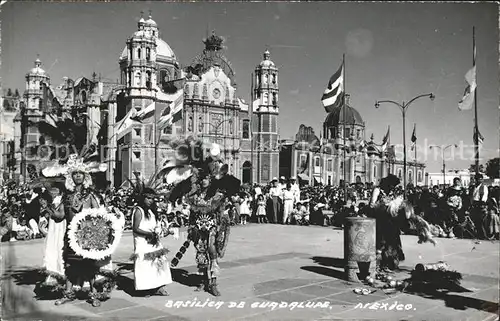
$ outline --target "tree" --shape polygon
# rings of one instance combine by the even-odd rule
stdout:
[[[471,164],[469,168],[470,173],[471,172],[474,172],[475,174],[476,170],[475,164]],[[483,173],[485,170],[484,166],[483,164],[479,164],[479,172]]]
[[[492,158],[494,159],[490,159],[486,164],[486,175],[491,178],[500,178],[500,158]]]

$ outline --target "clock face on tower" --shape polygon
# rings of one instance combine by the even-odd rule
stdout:
[[[219,89],[217,88],[216,87],[213,91],[213,95],[214,99],[218,99],[220,97],[221,93]]]

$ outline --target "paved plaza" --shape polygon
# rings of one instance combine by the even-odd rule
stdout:
[[[133,249],[133,240],[130,232],[126,232],[113,259],[120,272],[120,282],[112,297],[98,308],[94,308],[87,303],[79,300],[56,308],[53,300],[34,300],[34,279],[32,270],[41,264],[43,256],[43,240],[9,243],[2,243],[2,260],[4,275],[2,287],[3,301],[3,316],[5,320],[77,320],[82,319],[119,320],[296,320],[363,319],[402,320],[498,320],[499,284],[499,242],[439,239],[436,248],[429,244],[418,245],[416,236],[403,236],[402,240],[407,260],[402,263],[402,272],[397,274],[397,278],[406,278],[416,263],[429,263],[443,260],[463,275],[462,289],[457,292],[446,292],[422,294],[397,293],[387,294],[379,290],[370,295],[357,295],[352,291],[357,285],[343,281],[343,231],[325,227],[309,227],[252,224],[233,228],[229,245],[225,257],[221,260],[222,274],[219,282],[222,296],[217,298],[205,293],[195,292],[196,269],[192,246],[188,251],[178,267],[172,270],[174,282],[169,288],[170,297],[134,297],[132,263],[129,259]],[[164,244],[175,254],[183,242],[182,234],[180,240],[164,239]]]

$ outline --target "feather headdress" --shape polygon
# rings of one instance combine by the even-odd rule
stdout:
[[[188,198],[194,197],[192,203],[198,203],[202,200],[195,196],[203,190],[206,192],[206,199],[213,197],[217,191],[234,190],[235,194],[239,191],[240,181],[233,176],[227,174],[227,166],[223,166],[220,156],[220,148],[218,144],[206,142],[191,137],[187,137],[189,138],[173,140],[169,144],[174,151],[172,158],[166,162],[164,166],[159,173],[159,177],[164,177],[165,180],[172,188],[169,199],[172,202],[184,196]],[[223,182],[230,182],[231,188],[226,188],[222,186]]]
[[[154,197],[162,195],[168,195],[168,184],[164,183],[158,173],[153,173],[148,180],[144,180],[140,178],[138,174],[135,174],[135,179],[133,180],[127,177],[127,181],[128,181],[132,190],[131,196],[136,199],[144,197],[145,195],[149,195]]]

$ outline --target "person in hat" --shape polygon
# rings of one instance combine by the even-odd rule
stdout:
[[[281,210],[281,206],[280,199],[282,192],[278,184],[278,182],[277,178],[273,178],[271,182],[271,186],[272,186],[269,191],[269,195],[272,203],[271,211],[269,221],[274,224],[278,223],[278,216]]]
[[[66,211],[65,216],[68,229],[65,234],[64,243],[63,258],[65,263],[66,285],[66,290],[61,299],[56,300],[55,304],[59,305],[76,300],[76,295],[73,289],[73,283],[82,288],[84,281],[88,281],[90,285],[89,300],[94,307],[100,306],[100,302],[96,296],[96,290],[94,286],[95,279],[98,269],[94,260],[86,259],[79,255],[71,248],[68,233],[69,227],[74,217],[84,209],[95,208],[99,208],[99,202],[97,197],[91,189],[92,185],[92,181],[90,173],[83,164],[83,161],[77,161],[73,157],[71,165],[68,166],[65,182],[65,186],[68,193],[65,198],[64,202]]]
[[[284,200],[284,194],[287,189],[287,182],[285,177],[283,176],[282,175],[279,179],[278,188],[280,192],[279,197],[278,197],[280,205],[280,209],[277,215],[278,220],[284,221],[284,207],[285,209]]]
[[[476,229],[477,237],[482,239],[486,238],[486,231],[483,223],[484,219],[487,215],[487,204],[489,195],[488,194],[488,187],[484,184],[483,179],[483,175],[477,172],[474,177],[474,183],[471,189],[470,197],[471,207],[471,218],[475,225]]]

